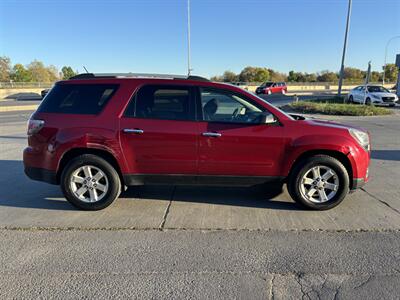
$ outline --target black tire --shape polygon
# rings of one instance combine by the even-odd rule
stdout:
[[[371,100],[370,98],[367,98],[365,102],[366,105],[371,106],[372,105]]]
[[[71,160],[65,167],[62,172],[60,186],[65,197],[71,204],[80,209],[94,211],[103,209],[107,207],[116,199],[117,199],[121,192],[121,183],[119,175],[113,166],[101,157],[90,154],[83,154]],[[71,188],[70,180],[72,175],[76,170],[85,165],[93,166],[101,170],[106,175],[108,182],[108,189],[99,201],[95,202],[87,202],[83,201],[76,196],[74,194]]]
[[[349,176],[347,170],[341,162],[331,156],[325,155],[314,155],[316,156],[309,157],[297,163],[292,170],[288,180],[288,191],[292,199],[307,209],[320,210],[326,210],[334,207],[341,203],[349,191]],[[322,203],[316,203],[309,200],[303,196],[300,190],[300,184],[303,177],[311,168],[316,166],[323,166],[331,168],[332,170],[336,172],[339,182],[339,187],[332,199]]]
[[[351,94],[349,97],[349,103],[353,104],[354,102],[353,96]]]

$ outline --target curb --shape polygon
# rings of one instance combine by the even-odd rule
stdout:
[[[0,106],[0,112],[4,112],[21,111],[27,111],[36,110],[38,106],[38,104],[34,105],[30,105],[16,106]]]

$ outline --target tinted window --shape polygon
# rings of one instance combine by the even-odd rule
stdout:
[[[58,84],[51,89],[44,99],[38,110],[39,112],[52,113],[79,114],[96,114],[100,113],[115,92],[118,86],[117,85],[99,84]]]
[[[378,92],[385,93],[389,93],[390,91],[385,88],[381,86],[368,86],[368,91],[372,93],[380,93]]]
[[[273,82],[266,82],[261,85],[264,87],[269,87],[273,85]]]
[[[201,88],[201,100],[203,116],[203,120],[211,122],[221,122],[244,123],[259,123],[265,109],[263,109],[254,104],[243,96],[227,91],[205,88]]]
[[[168,86],[155,86],[149,85],[141,88],[132,100],[126,113],[127,116],[132,116],[140,118],[160,119],[171,120],[194,120],[194,106],[192,102],[192,93],[190,87]]]

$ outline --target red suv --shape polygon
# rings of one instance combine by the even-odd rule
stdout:
[[[186,78],[134,75],[128,76],[83,74],[66,81],[59,82],[53,87],[29,121],[28,129],[29,145],[24,151],[25,173],[32,179],[60,185],[67,200],[81,209],[96,210],[107,207],[118,197],[123,187],[129,186],[159,184],[188,184],[192,185],[247,186],[268,182],[287,183],[288,190],[293,199],[306,207],[319,210],[331,208],[340,203],[349,191],[358,188],[368,180],[368,167],[370,159],[370,147],[369,134],[364,130],[325,121],[309,120],[299,116],[288,115],[260,98],[235,86],[213,82],[197,77]]]
[[[286,94],[287,92],[287,86],[285,82],[264,82],[263,84],[256,88],[256,94],[266,94],[271,95],[269,94],[277,93]]]

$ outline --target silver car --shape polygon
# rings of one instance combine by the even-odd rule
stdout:
[[[379,105],[394,106],[398,99],[397,95],[391,92],[387,89],[382,86],[376,85],[362,85],[364,86],[359,86],[353,89],[349,92],[348,99],[350,103],[359,103],[369,105]]]

